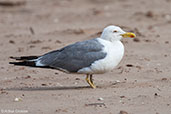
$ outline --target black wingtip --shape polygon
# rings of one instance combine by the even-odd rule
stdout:
[[[12,59],[19,60],[22,59],[20,57],[16,57],[11,56],[8,58]]]
[[[9,64],[18,65],[24,65],[24,62],[9,62]]]
[[[9,62],[9,64],[14,64],[14,62]]]
[[[19,66],[28,66],[35,67],[35,62],[33,61],[24,61],[22,62],[9,62],[9,64],[11,64]]]
[[[8,58],[18,60],[29,60],[36,59],[40,56],[27,56],[15,57],[11,56]]]
[[[36,63],[33,61],[24,61],[20,62],[9,62],[9,64],[12,64],[18,66],[27,66],[37,68],[42,68],[55,69],[55,68],[48,66],[36,66]]]

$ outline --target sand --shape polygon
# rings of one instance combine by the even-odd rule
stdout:
[[[171,0],[81,0],[0,0],[0,113],[7,114],[93,114],[170,114],[171,112],[171,37]],[[138,36],[134,39],[124,39],[122,40],[125,46],[125,55],[119,66],[109,73],[98,75],[94,75],[94,81],[98,88],[94,89],[89,88],[84,75],[68,74],[55,70],[14,66],[7,63],[13,60],[8,59],[10,56],[41,55],[52,50],[59,49],[69,44],[79,41],[90,39],[99,36],[104,27],[111,24],[120,26],[126,31],[132,31]]]

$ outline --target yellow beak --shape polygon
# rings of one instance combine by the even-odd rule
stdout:
[[[128,32],[120,35],[124,38],[133,38],[137,36],[134,34],[134,33]]]

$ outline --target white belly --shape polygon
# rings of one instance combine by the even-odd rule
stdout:
[[[101,39],[98,39],[100,43],[104,45],[105,46],[103,50],[106,54],[107,53],[106,57],[103,59],[96,61],[93,63],[92,63],[90,67],[87,67],[79,70],[78,72],[80,73],[91,74],[95,74],[104,73],[110,71],[117,66],[123,57],[124,53],[124,47],[122,43],[120,41],[112,42]]]

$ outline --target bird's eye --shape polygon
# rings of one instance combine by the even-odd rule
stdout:
[[[115,33],[119,31],[115,30],[112,32]]]

